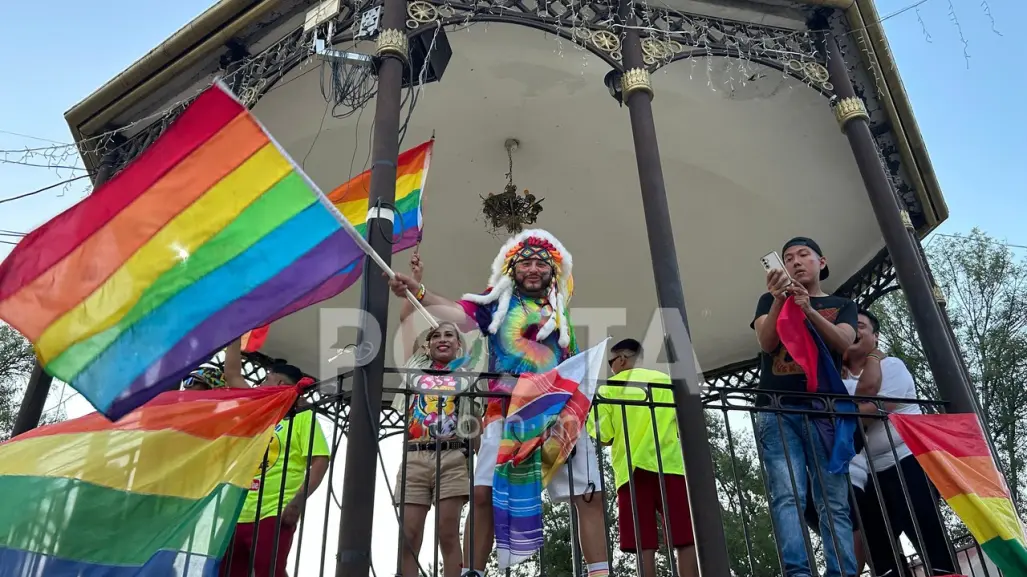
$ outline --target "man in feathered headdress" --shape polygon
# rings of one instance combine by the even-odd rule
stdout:
[[[542,229],[524,230],[506,242],[494,261],[486,292],[479,294],[467,294],[457,302],[431,293],[418,281],[399,273],[389,283],[397,296],[405,296],[407,289],[440,319],[458,323],[462,329],[478,327],[487,338],[489,346],[489,371],[502,374],[545,373],[578,352],[567,309],[573,289],[571,255],[556,238]],[[557,473],[548,489],[553,501],[573,501],[579,514],[579,530],[582,552],[589,566],[589,577],[608,575],[602,501],[592,497],[600,481],[594,446],[583,434],[567,464]],[[474,483],[474,540],[467,548],[473,562],[469,575],[481,577],[493,544],[492,483],[506,411],[505,399],[491,398],[487,406]],[[490,391],[508,393],[516,379],[490,381]]]

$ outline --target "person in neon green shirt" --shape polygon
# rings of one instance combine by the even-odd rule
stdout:
[[[233,536],[220,567],[219,577],[288,577],[286,567],[294,534],[308,498],[320,485],[329,467],[330,450],[323,432],[311,410],[305,410],[284,419],[276,425],[268,446],[265,462],[255,470],[249,491],[242,507]],[[261,386],[292,386],[311,381],[296,366],[280,364],[270,368]],[[230,388],[249,388],[242,375],[240,342],[236,341],[226,349],[225,380]],[[251,556],[253,560],[253,573],[249,572]]]
[[[644,577],[656,577],[655,553],[658,548],[657,514],[670,524],[670,541],[675,549],[678,572],[682,577],[699,577],[684,471],[684,466],[675,413],[671,406],[652,408],[648,406],[616,404],[618,400],[643,401],[670,405],[674,403],[670,377],[662,372],[636,367],[642,357],[642,345],[634,339],[626,339],[613,346],[609,363],[614,376],[608,380],[625,382],[624,385],[603,385],[598,392],[598,401],[589,420],[589,432],[604,445],[610,446],[617,490],[620,536],[620,547],[623,552],[636,554],[641,550]],[[637,504],[637,519],[632,516],[632,490]],[[667,507],[665,512],[662,485],[665,490]],[[657,434],[654,438],[654,412]]]

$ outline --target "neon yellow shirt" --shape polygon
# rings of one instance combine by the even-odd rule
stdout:
[[[261,519],[278,515],[283,473],[287,468],[283,508],[303,488],[306,472],[308,457],[329,456],[330,451],[324,435],[311,410],[299,412],[294,419],[288,450],[287,464],[284,453],[286,448],[286,437],[289,431],[289,417],[276,424],[274,435],[270,441],[267,454],[267,468],[263,484],[265,488],[261,496],[261,472],[258,466],[239,517],[239,523],[253,523],[256,519],[258,495],[260,500]],[[311,448],[311,435],[313,431],[313,444]]]
[[[623,412],[626,413],[627,428],[630,438],[631,465],[636,468],[655,472],[659,472],[653,426],[653,410],[648,406],[601,403],[590,414],[588,425],[589,433],[605,444],[612,442],[612,460],[617,488],[628,482],[629,473]],[[660,456],[664,473],[684,475],[684,466],[675,412],[672,407],[655,407],[655,413],[659,442]],[[635,384],[624,385],[603,385],[597,392],[606,400],[619,400],[646,401],[646,390]],[[670,384],[670,377],[662,372],[637,368],[616,374],[610,381],[628,381],[636,383]],[[649,388],[653,402],[674,404],[673,393],[670,388]],[[597,412],[600,432],[596,434],[594,421]]]

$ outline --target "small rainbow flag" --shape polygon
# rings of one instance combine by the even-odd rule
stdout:
[[[46,371],[70,384],[108,418],[119,418],[167,389],[225,345],[352,265],[363,253],[336,209],[243,106],[219,83],[201,94],[166,132],[136,160],[90,196],[25,237],[0,266],[0,316],[29,339]]]
[[[261,348],[266,340],[269,328],[266,325],[252,330],[244,334],[241,339],[241,352],[256,352]]]
[[[424,190],[434,144],[433,139],[401,153],[398,157],[395,197],[395,213],[393,223],[393,254],[415,246],[420,240],[423,227],[422,205]],[[369,192],[371,171],[368,170],[334,189],[328,196],[331,202],[366,239],[366,222],[369,209]],[[342,293],[361,277],[364,259],[359,259],[326,282],[268,319],[267,324],[292,313]]]
[[[268,446],[268,440],[297,398],[298,387],[266,387],[258,389],[166,392],[114,423],[97,413],[34,430],[0,444],[0,491],[11,497],[0,510],[0,573],[7,575],[96,575],[131,577],[180,575],[215,577],[254,475]]]
[[[1006,575],[1027,575],[1027,549],[1024,532],[1004,478],[996,465],[977,417],[972,414],[903,415],[893,414],[889,419],[912,452],[941,495],[964,523],[990,559]]]

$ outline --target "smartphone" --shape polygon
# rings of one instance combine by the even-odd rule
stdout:
[[[765,255],[761,258],[761,262],[766,272],[775,269],[779,269],[788,273],[781,258],[776,251],[774,251]]]

